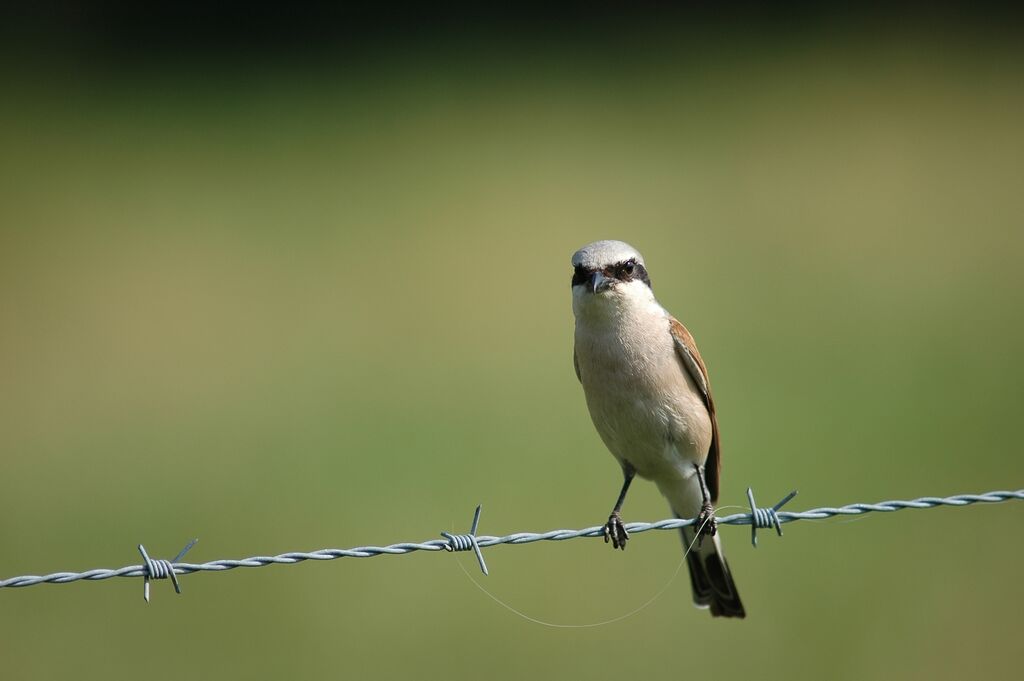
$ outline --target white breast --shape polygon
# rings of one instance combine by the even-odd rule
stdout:
[[[711,442],[711,421],[700,394],[678,358],[670,331],[668,314],[651,298],[643,304],[628,301],[615,307],[614,314],[603,314],[609,310],[584,309],[591,303],[605,304],[609,301],[584,301],[577,305],[575,341],[576,359],[589,410],[596,429],[610,451],[620,462],[628,461],[642,477],[659,480],[691,476],[693,464],[703,465]]]

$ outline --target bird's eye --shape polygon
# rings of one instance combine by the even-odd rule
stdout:
[[[574,271],[572,281],[573,286],[579,285],[585,283],[588,276],[586,269],[582,265],[578,265],[574,267]]]
[[[631,260],[624,263],[621,267],[621,272],[627,276],[631,276],[634,274],[636,265],[634,261]]]

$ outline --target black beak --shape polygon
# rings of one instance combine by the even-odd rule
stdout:
[[[587,282],[587,290],[592,293],[599,293],[607,289],[611,286],[613,280],[607,277],[600,271],[595,271],[590,276]]]

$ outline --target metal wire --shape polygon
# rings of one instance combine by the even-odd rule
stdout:
[[[401,555],[419,551],[443,551],[474,550],[485,574],[486,569],[480,549],[501,544],[521,545],[541,541],[562,541],[586,537],[599,538],[603,536],[603,526],[594,526],[578,530],[558,529],[541,533],[523,532],[501,536],[476,536],[480,510],[478,506],[471,531],[468,535],[445,535],[446,539],[434,539],[416,543],[399,543],[386,546],[365,546],[347,549],[325,549],[309,552],[291,552],[273,556],[256,556],[239,560],[225,559],[196,564],[177,562],[195,542],[190,543],[173,561],[152,560],[143,552],[147,562],[114,569],[94,569],[83,572],[58,572],[45,575],[26,575],[0,580],[0,588],[26,587],[44,583],[64,584],[82,580],[97,581],[117,577],[145,577],[147,585],[149,580],[172,577],[177,588],[177,576],[201,571],[220,572],[243,567],[261,567],[274,564],[290,565],[310,560],[332,560],[340,558],[366,558],[381,555]],[[802,520],[858,515],[874,512],[893,512],[905,509],[924,509],[942,506],[961,507],[978,503],[995,503],[1024,499],[1024,489],[1013,491],[994,491],[981,494],[963,494],[946,497],[924,497],[908,501],[885,501],[872,504],[856,503],[838,507],[823,507],[801,512],[778,511],[781,505],[791,499],[795,491],[770,509],[760,509],[754,506],[752,493],[748,494],[752,509],[751,513],[738,513],[716,519],[719,525],[751,525],[753,529],[774,527],[781,535],[781,524]],[[673,519],[654,522],[634,522],[624,525],[631,535],[653,530],[671,530],[694,525],[696,519]],[[756,534],[753,539],[756,547]]]

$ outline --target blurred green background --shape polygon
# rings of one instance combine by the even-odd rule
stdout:
[[[0,116],[0,577],[137,564],[136,543],[167,559],[195,535],[191,561],[425,539],[467,528],[474,505],[482,501],[484,535],[603,523],[620,483],[618,468],[593,431],[573,370],[569,255],[583,243],[602,238],[626,239],[646,254],[658,299],[693,330],[710,368],[725,447],[721,505],[743,506],[748,484],[765,504],[798,487],[793,508],[1023,487],[1024,465],[1019,449],[1024,303],[1024,55],[1006,31],[976,26],[819,23],[761,31],[674,21],[606,22],[579,29],[458,31],[369,38],[315,53],[292,49],[133,50],[6,57]],[[146,607],[140,579],[0,590],[0,668],[9,679],[340,676],[483,678],[960,678],[1019,670],[1023,504],[1007,504],[794,524],[752,549],[746,527],[721,530],[750,617],[718,622],[692,607],[684,570],[657,601],[629,619],[595,628],[551,628],[527,622],[484,596],[459,569],[476,570],[471,554],[386,557],[186,576],[181,597],[162,581]],[[614,618],[643,604],[671,578],[681,555],[674,533],[648,533],[617,554],[598,540],[488,549],[488,591],[536,619],[578,625]],[[632,491],[626,520],[655,520],[669,515],[652,484]]]

